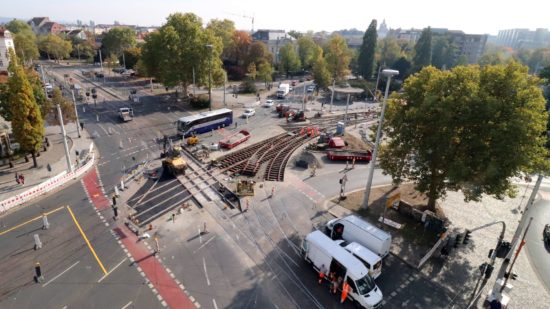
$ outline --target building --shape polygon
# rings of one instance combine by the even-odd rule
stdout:
[[[87,40],[88,38],[88,37],[85,31],[81,29],[75,29],[71,30],[63,30],[59,33],[66,36],[66,38],[70,39],[74,39]]]
[[[13,39],[11,33],[7,29],[1,28],[0,29],[0,73],[5,72],[3,73],[7,72],[10,60],[8,50],[10,49],[14,49],[14,44]]]
[[[253,33],[252,36],[253,41],[258,41],[262,42],[266,44],[269,52],[270,52],[275,56],[275,60],[278,64],[279,58],[279,52],[280,48],[288,43],[294,43],[294,38],[286,34],[285,30],[271,30],[261,29]]]
[[[50,21],[48,17],[33,17],[28,23],[31,27],[34,32],[38,35],[53,34],[57,34],[66,28],[64,26],[56,22]]]
[[[509,47],[516,49],[524,48],[529,49],[541,48],[550,46],[550,32],[546,29],[542,28],[538,28],[533,31],[526,29],[517,28],[515,29],[500,30],[497,37],[496,42],[497,45]]]
[[[385,21],[385,19],[383,19],[383,21],[380,25],[377,31],[377,34],[378,38],[382,39],[386,37],[389,31],[389,30]]]

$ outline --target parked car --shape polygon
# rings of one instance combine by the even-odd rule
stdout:
[[[546,224],[543,231],[543,237],[545,242],[550,246],[550,224]]]
[[[100,72],[95,72],[95,76],[98,78],[104,78],[104,74]]]
[[[274,105],[274,101],[270,99],[266,100],[266,101],[263,106],[266,107],[272,107]]]
[[[308,93],[314,92],[314,91],[316,87],[315,85],[308,85],[307,88],[306,87]]]
[[[244,118],[248,118],[255,115],[255,109],[251,108],[246,108],[242,116]]]
[[[121,68],[121,67],[119,68],[113,68],[112,70],[113,72],[121,74],[122,73],[127,70],[125,68]]]
[[[125,71],[121,72],[121,75],[126,76],[133,76],[135,75],[135,71],[131,69],[127,69],[129,70],[123,70]]]

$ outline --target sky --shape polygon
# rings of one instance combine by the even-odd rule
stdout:
[[[229,19],[234,21],[237,29],[250,30],[252,25],[250,16],[254,16],[254,29],[278,29],[304,31],[331,31],[354,28],[365,31],[372,19],[377,19],[379,25],[384,18],[389,28],[423,28],[429,26],[433,28],[447,28],[473,34],[497,34],[498,30],[514,28],[550,28],[550,21],[548,14],[550,3],[543,0],[525,0],[519,1],[497,0],[394,0],[390,1],[370,0],[345,0],[337,1],[315,0],[273,0],[269,1],[255,0],[94,0],[90,1],[78,0],[0,0],[0,17],[11,17],[27,19],[37,16],[46,16],[55,21],[72,22],[80,19],[87,24],[91,19],[97,24],[112,23],[116,20],[123,24],[152,25],[161,26],[168,15],[175,12],[192,12],[202,18],[205,24],[211,19]]]

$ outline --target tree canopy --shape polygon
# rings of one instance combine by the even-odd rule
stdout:
[[[363,41],[359,52],[358,59],[358,66],[360,74],[362,75],[364,79],[368,79],[372,78],[375,58],[377,39],[377,23],[376,19],[373,19],[370,24],[365,33],[363,37]]]
[[[345,40],[342,36],[336,34],[331,37],[325,46],[324,52],[325,56],[324,58],[326,62],[328,71],[330,72],[332,78],[339,80],[344,78],[349,72],[349,66],[351,59],[351,54],[349,50],[348,46]]]
[[[226,19],[221,20],[217,19],[211,19],[206,28],[210,30],[214,33],[214,35],[220,38],[223,45],[223,51],[221,55],[222,59],[229,58],[233,47],[233,37],[236,30],[234,22],[230,20]]]
[[[44,36],[39,37],[38,47],[42,52],[46,53],[49,59],[52,57],[56,60],[64,59],[69,57],[72,50],[72,46],[71,42],[53,34],[49,34]]]
[[[212,31],[203,28],[201,19],[194,14],[190,13],[183,14],[177,13],[169,16],[166,23],[155,32],[148,35],[142,48],[142,62],[149,76],[154,77],[168,87],[182,86],[185,95],[187,91],[187,87],[193,83],[193,71],[194,69],[197,84],[205,86],[208,82],[208,76],[211,59],[213,84],[218,85],[224,82],[225,75],[223,71],[220,56],[223,46],[220,38],[216,37]]]
[[[290,71],[291,72],[299,70],[301,66],[300,59],[294,45],[292,43],[288,43],[280,48],[279,53],[279,71],[284,72],[288,75]]]
[[[13,19],[5,25],[5,28],[11,32],[11,33],[16,34],[23,32],[31,32],[32,34],[32,30],[31,26],[24,21],[15,19]]]
[[[102,40],[102,48],[105,55],[111,54],[120,55],[125,49],[136,46],[136,36],[135,31],[130,28],[126,27],[115,27],[108,31],[104,36]]]
[[[388,144],[381,148],[380,163],[385,173],[390,174],[396,183],[406,180],[413,181],[420,192],[426,193],[429,199],[428,206],[433,208],[437,199],[445,195],[446,190],[462,190],[466,200],[480,200],[483,193],[499,197],[514,196],[515,190],[510,178],[524,172],[547,172],[549,164],[546,159],[545,138],[542,133],[546,130],[547,114],[545,110],[545,101],[540,90],[538,78],[527,74],[527,67],[512,62],[505,65],[487,66],[459,66],[447,71],[441,71],[433,67],[427,67],[405,81],[403,92],[395,95],[389,103],[383,132],[388,138]]]
[[[38,47],[36,42],[36,38],[35,34],[31,31],[22,31],[15,34],[13,38],[16,52],[17,56],[24,62],[26,63],[36,59],[39,57],[39,52]]]
[[[73,103],[64,98],[60,89],[58,88],[54,88],[52,93],[51,104],[53,106],[59,105],[62,113],[64,123],[67,124],[67,123],[76,122],[76,116],[74,108]],[[55,124],[60,124],[56,114],[55,120],[56,120]]]
[[[304,69],[308,69],[312,68],[315,61],[317,57],[318,46],[313,40],[312,36],[305,35],[307,36],[300,36],[297,41],[298,45],[298,52],[301,63]]]
[[[37,167],[36,154],[42,146],[42,142],[45,134],[43,120],[38,104],[36,102],[31,85],[28,80],[23,68],[19,63],[14,51],[10,49],[9,51],[11,60],[8,69],[10,76],[8,79],[8,96],[9,106],[11,110],[11,121],[13,134],[16,140],[20,145],[20,149],[25,152],[33,155],[34,167]]]
[[[318,87],[322,89],[326,89],[329,85],[331,80],[331,74],[328,68],[328,66],[324,58],[322,49],[318,46],[316,54],[316,58],[313,63],[313,75],[315,82],[318,86]]]
[[[413,63],[416,71],[420,70],[422,68],[431,64],[432,56],[432,36],[430,27],[423,30],[419,38],[414,47]]]

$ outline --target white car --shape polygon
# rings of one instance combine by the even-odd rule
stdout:
[[[268,101],[267,99],[263,106],[266,107],[272,107],[274,105],[274,101],[270,99]]]
[[[255,109],[250,108],[246,108],[242,116],[244,118],[248,118],[255,115]]]

